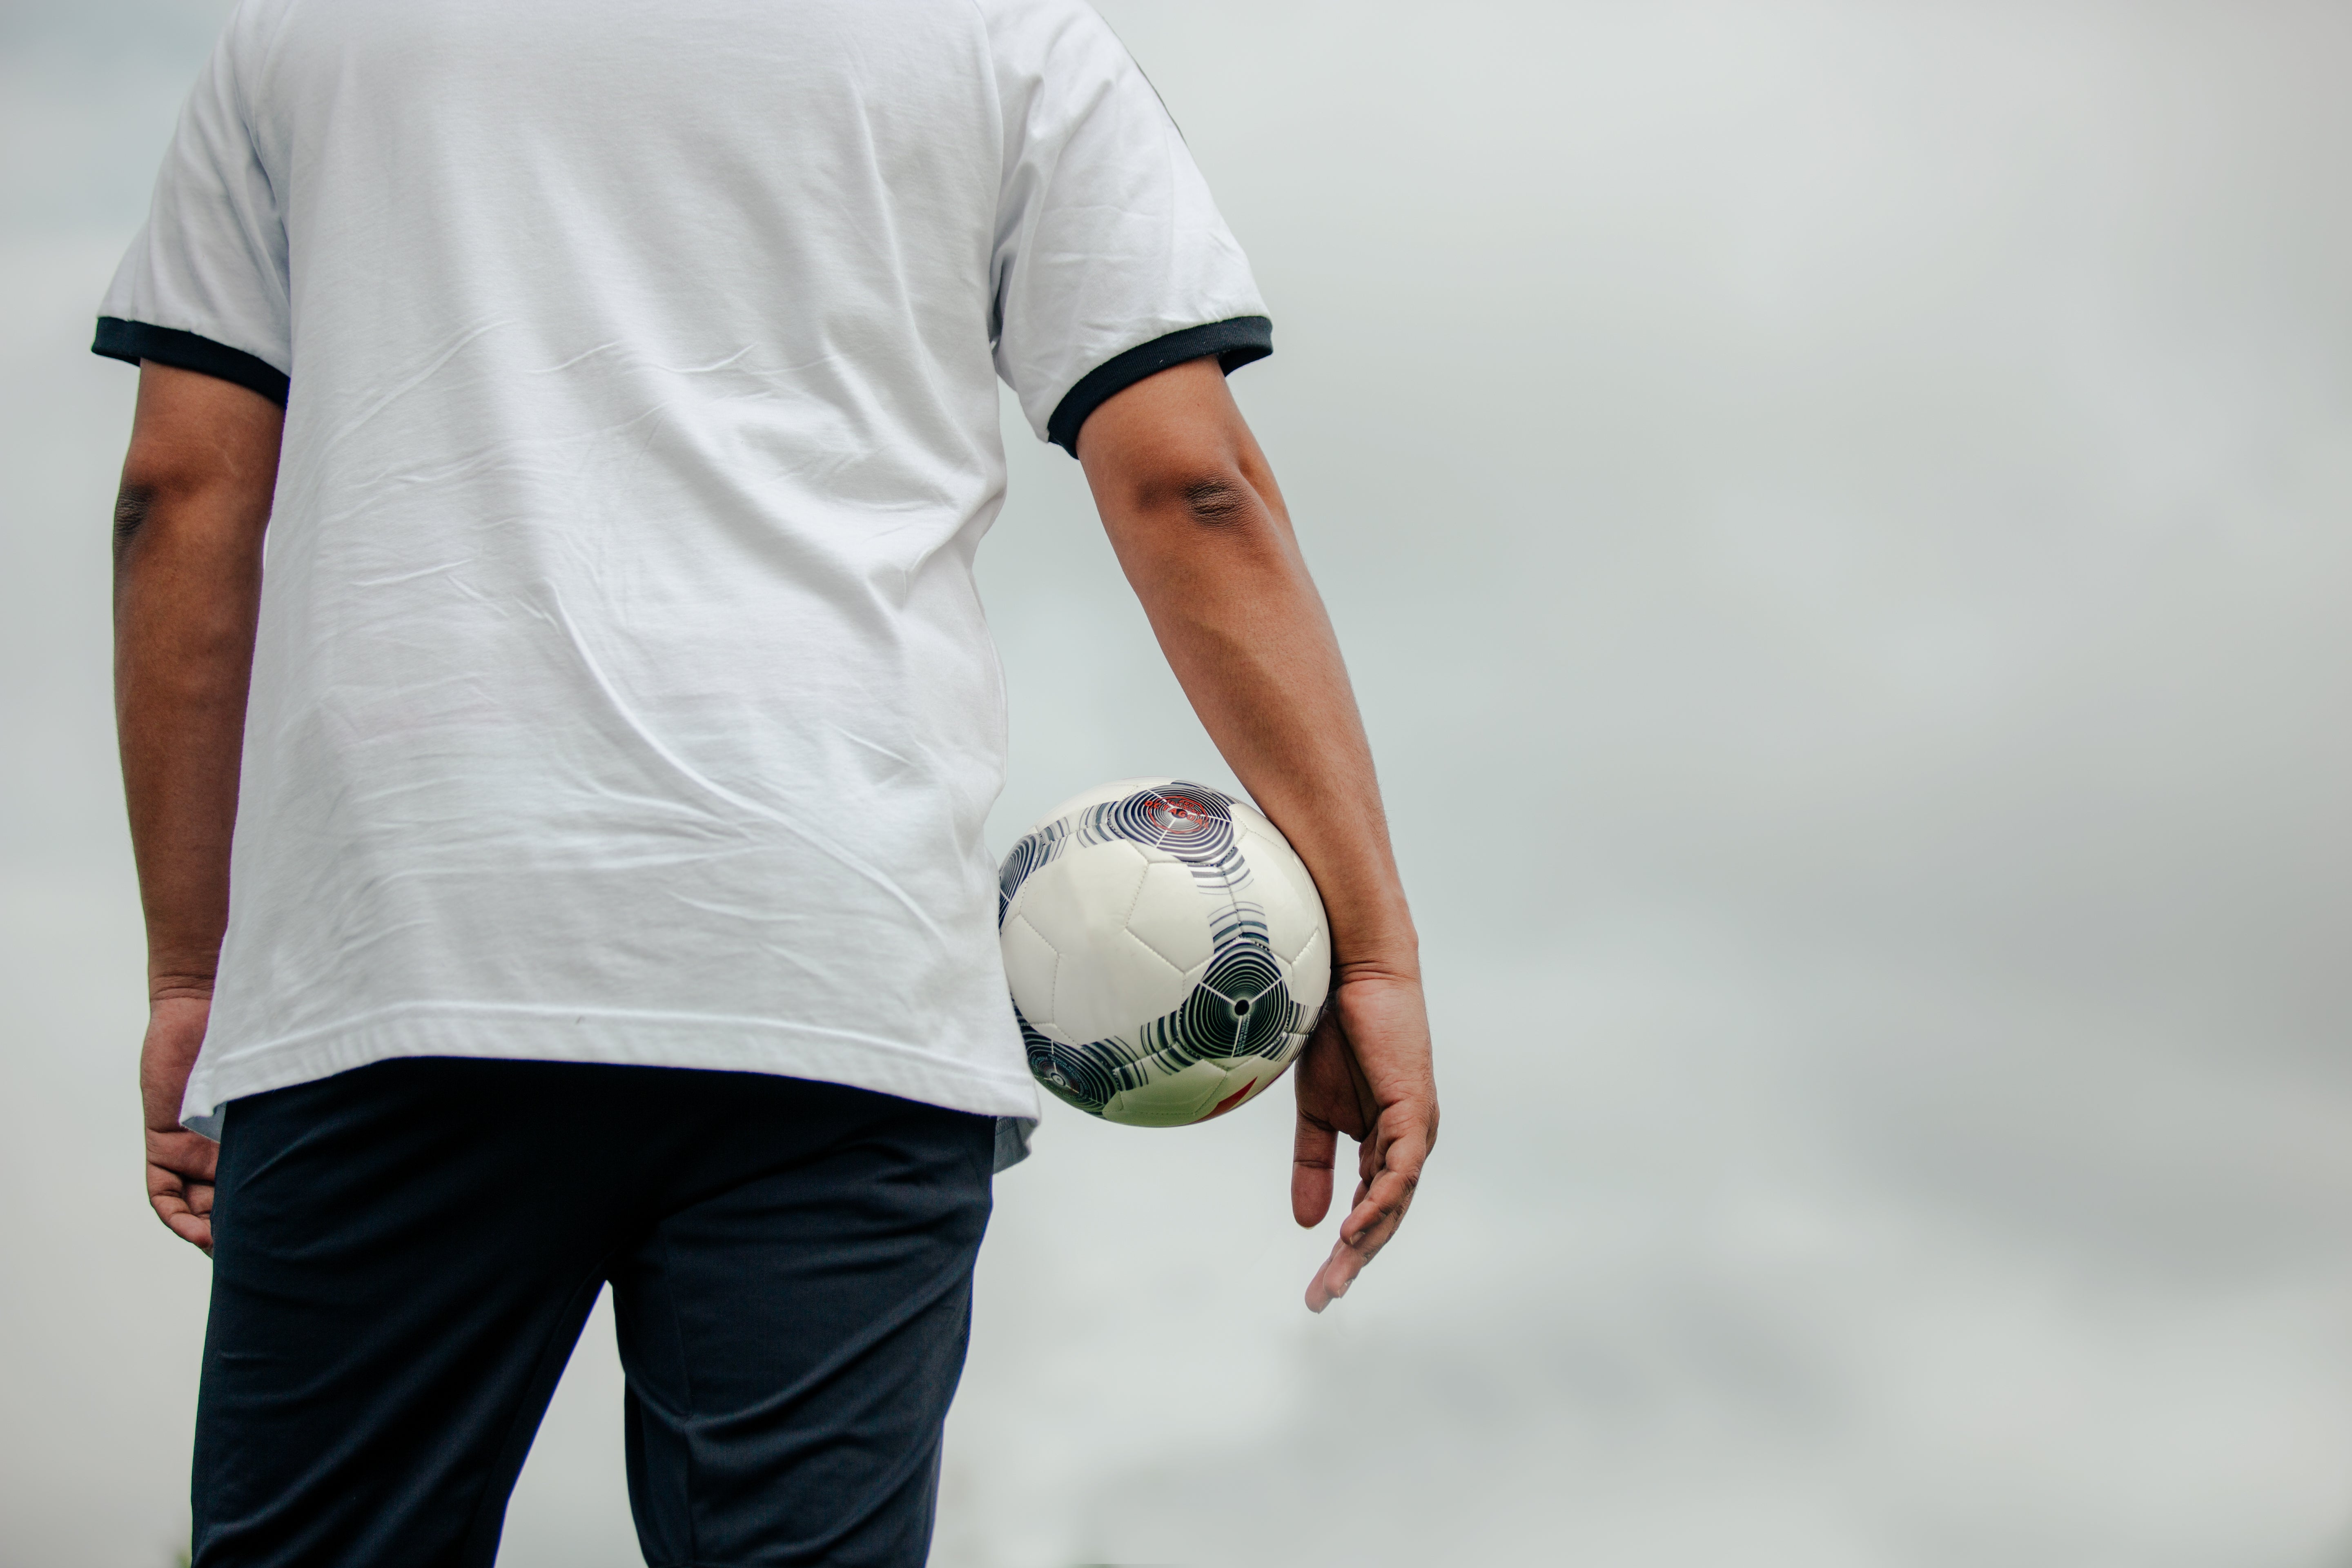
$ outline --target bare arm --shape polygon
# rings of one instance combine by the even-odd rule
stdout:
[[[261,576],[261,546],[275,482],[283,414],[263,396],[223,380],[149,363],[142,364],[135,422],[115,516],[116,707],[125,790],[148,938],[151,1013],[141,1063],[150,1201],[173,1233],[208,1251],[215,1145],[178,1125],[180,1100],[204,1036],[228,900],[229,850]]]
[[[1393,858],[1369,748],[1334,634],[1299,552],[1276,485],[1213,360],[1200,360],[1155,374],[1106,401],[1081,427],[1077,450],[1113,545],[1179,680],[1234,774],[1295,846],[1315,878],[1330,918],[1335,960],[1333,1006],[1296,1069],[1299,1115],[1291,1188],[1295,1218],[1311,1227],[1328,1211],[1339,1133],[1358,1141],[1360,1183],[1333,1253],[1308,1286],[1307,1305],[1318,1312],[1345,1289],[1400,1226],[1436,1133],[1438,1115],[1414,931]]]

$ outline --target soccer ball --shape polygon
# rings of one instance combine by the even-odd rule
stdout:
[[[999,923],[1004,964],[1032,1073],[1059,1099],[1107,1121],[1139,1126],[1176,1126],[1200,1121],[1234,1109],[1276,1079],[1299,1052],[1318,1019],[1329,987],[1330,943],[1324,907],[1306,867],[1276,828],[1250,805],[1201,784],[1140,778],[1107,784],[1064,803],[1014,845],[1000,869]]]

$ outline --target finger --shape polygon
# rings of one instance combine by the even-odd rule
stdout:
[[[1349,1226],[1343,1223],[1343,1235],[1310,1284],[1307,1300],[1310,1310],[1319,1312],[1332,1301],[1345,1295],[1358,1276],[1370,1264],[1394,1232],[1401,1213],[1369,1221],[1350,1240],[1346,1233]],[[1380,1213],[1380,1205],[1369,1202],[1349,1217],[1348,1224]]]
[[[1371,1184],[1386,1164],[1393,1136],[1385,1125],[1376,1127],[1373,1134],[1358,1144],[1358,1180],[1349,1204],[1350,1210],[1364,1203]]]
[[[213,1253],[213,1233],[209,1222],[193,1215],[184,1215],[167,1223],[176,1236],[199,1248],[208,1257]]]
[[[1318,1314],[1324,1311],[1345,1288],[1344,1280],[1336,1290],[1331,1287],[1341,1256],[1346,1249],[1343,1243],[1335,1245],[1331,1255],[1310,1279],[1306,1295],[1306,1303],[1309,1310]]]
[[[195,1211],[186,1200],[170,1173],[158,1172],[151,1168],[150,1203],[162,1222],[177,1236],[211,1255],[213,1237],[208,1212],[201,1214]],[[164,1178],[160,1183],[153,1178]]]
[[[1367,1259],[1380,1249],[1401,1225],[1411,1205],[1415,1182],[1401,1170],[1383,1171],[1364,1187],[1362,1194],[1341,1223],[1339,1237],[1343,1244],[1363,1252]]]
[[[1410,1206],[1426,1150],[1424,1140],[1407,1134],[1392,1141],[1386,1166],[1360,1186],[1358,1199],[1341,1226],[1339,1240],[1308,1285],[1307,1302],[1310,1310],[1320,1313],[1332,1300],[1344,1296],[1355,1279],[1395,1234]]]
[[[1336,1130],[1300,1112],[1295,1136],[1291,1194],[1294,1218],[1300,1226],[1313,1229],[1328,1214],[1332,1197],[1338,1139]]]

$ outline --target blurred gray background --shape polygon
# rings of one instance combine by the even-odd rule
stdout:
[[[1568,1563],[1591,1568],[2337,1568],[2352,1562],[2352,5],[2278,0],[1591,0],[1405,6],[1357,0],[1107,0],[1104,8],[1168,99],[1261,275],[1280,351],[1234,383],[1272,457],[1353,662],[1423,930],[1445,1107],[1444,1140],[1404,1237],[1327,1318],[1298,1304],[1328,1240],[1288,1223],[1285,1097],[1182,1133],[1108,1128],[1053,1107],[1034,1161],[1003,1179],[942,1503],[939,1565]],[[140,1194],[132,1066],[142,1007],[138,923],[109,734],[105,523],[134,376],[84,353],[92,312],[221,6],[215,0],[6,0],[0,12],[0,1564],[162,1565],[184,1532],[184,1468],[207,1266],[149,1218]],[[1013,425],[1013,496],[982,564],[1013,691],[1013,764],[994,840],[1081,786],[1153,770],[1225,779],[1127,597],[1072,463]],[[601,1310],[551,1413],[509,1519],[508,1568],[636,1563],[621,1485],[618,1375]]]

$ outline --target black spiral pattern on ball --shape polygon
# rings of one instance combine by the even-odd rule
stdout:
[[[1164,851],[1186,865],[1202,888],[1231,891],[1247,885],[1249,868],[1238,849],[1231,798],[1209,787],[1179,781],[1084,809],[1071,817],[1060,818],[1022,837],[1007,855],[1000,869],[999,901],[1000,927],[1020,886],[1031,875],[1071,848],[1123,839]]]
[[[1120,838],[1159,848],[1192,864],[1216,866],[1239,865],[1230,799],[1220,792],[1180,782],[1088,808],[1083,815],[1087,842]]]
[[[1313,1021],[1289,993],[1282,972],[1261,939],[1229,942],[1215,952],[1202,979],[1173,1012],[1142,1025],[1132,1040],[1116,1037],[1073,1046],[1050,1039],[1016,1011],[1032,1074],[1060,1099],[1098,1116],[1117,1094],[1180,1071],[1198,1061],[1228,1061],[1248,1057],[1278,1059],[1289,1040],[1307,1032]]]
[[[1065,1101],[1098,1117],[1116,1093],[1142,1080],[1138,1077],[1129,1082],[1135,1063],[1121,1043],[1114,1039],[1071,1046],[1052,1040],[1035,1028],[1015,1005],[1015,1013],[1024,1040],[1025,1056],[1033,1077]]]
[[[1001,929],[1013,894],[1032,873],[1056,858],[1067,842],[1066,823],[1058,820],[1025,836],[1015,843],[1000,868],[999,921]]]

